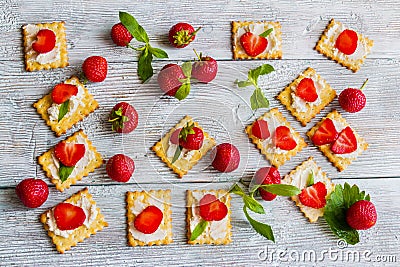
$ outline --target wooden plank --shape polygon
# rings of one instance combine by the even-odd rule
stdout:
[[[228,188],[232,183],[222,183],[214,184],[184,183],[179,185],[165,184],[140,186],[136,185],[124,185],[90,186],[89,188],[110,226],[63,255],[57,253],[38,218],[41,213],[83,187],[74,186],[65,193],[56,192],[52,187],[49,199],[40,209],[25,209],[19,202],[13,189],[0,189],[0,220],[2,224],[0,235],[5,245],[0,248],[1,266],[16,265],[53,265],[66,266],[89,265],[108,265],[112,266],[131,265],[149,266],[157,262],[157,265],[170,265],[193,266],[218,264],[241,266],[245,265],[249,266],[285,263],[274,258],[259,260],[258,255],[261,250],[268,249],[268,254],[275,250],[285,250],[301,253],[307,250],[314,250],[318,255],[327,249],[337,250],[342,253],[337,246],[337,239],[331,232],[323,219],[311,225],[294,204],[288,198],[278,198],[272,202],[263,202],[267,215],[258,218],[273,227],[276,239],[275,244],[256,234],[246,220],[241,210],[242,204],[238,197],[233,196],[232,207],[233,243],[227,246],[192,246],[186,244],[185,229],[185,190],[204,188]],[[126,238],[125,203],[125,192],[129,190],[155,189],[166,188],[172,189],[173,233],[174,243],[168,246],[128,248]],[[361,233],[361,242],[355,246],[350,246],[342,252],[355,251],[362,253],[368,249],[372,252],[371,258],[380,255],[396,255],[398,260],[400,248],[397,234],[400,230],[397,214],[392,204],[400,201],[400,179],[361,179],[356,182],[360,188],[369,192],[378,212],[378,224],[373,228]],[[297,261],[302,265],[313,264],[309,261]],[[334,264],[326,256],[324,264]],[[345,183],[342,179],[336,183]],[[361,259],[361,263],[366,263],[365,259]]]

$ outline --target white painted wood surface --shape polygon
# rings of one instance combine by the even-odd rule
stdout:
[[[227,188],[242,177],[249,179],[258,168],[269,164],[248,140],[243,130],[255,118],[247,105],[252,89],[238,89],[232,83],[237,78],[245,78],[248,69],[266,63],[273,65],[277,71],[259,80],[273,107],[278,107],[307,141],[306,131],[333,108],[340,109],[336,100],[306,127],[302,127],[273,97],[307,67],[314,67],[338,92],[349,86],[358,88],[366,78],[370,79],[366,89],[367,107],[358,114],[343,114],[349,123],[369,142],[370,148],[344,172],[338,173],[315,147],[310,145],[280,169],[282,176],[311,155],[336,183],[357,183],[370,194],[377,207],[379,219],[376,227],[362,233],[360,243],[341,252],[371,250],[372,257],[395,255],[400,262],[399,227],[397,205],[400,200],[400,113],[398,108],[400,61],[400,8],[399,1],[300,1],[205,1],[193,3],[165,1],[156,2],[132,1],[83,1],[73,0],[65,2],[0,0],[0,109],[2,116],[0,123],[0,241],[0,266],[91,265],[133,266],[170,265],[194,266],[217,265],[257,266],[276,265],[370,265],[383,266],[381,262],[368,262],[365,258],[357,262],[329,259],[323,262],[272,260],[260,261],[257,254],[263,249],[302,253],[306,250],[315,250],[317,254],[329,249],[337,249],[337,238],[332,235],[323,219],[315,224],[309,224],[295,206],[286,198],[280,198],[270,203],[264,203],[269,215],[261,219],[273,226],[277,240],[275,244],[262,238],[253,231],[242,214],[240,199],[233,197],[233,243],[227,246],[190,246],[185,243],[184,190],[196,188]],[[105,82],[87,86],[102,106],[67,134],[83,128],[105,159],[121,151],[133,157],[136,165],[135,177],[127,184],[117,184],[108,179],[104,166],[62,194],[51,185],[49,199],[41,208],[30,210],[21,205],[14,193],[14,186],[25,177],[37,177],[48,181],[37,163],[36,158],[66,136],[57,139],[31,106],[35,101],[51,90],[54,85],[79,72],[84,58],[95,54],[105,56],[109,63],[109,73]],[[134,15],[147,31],[153,44],[166,50],[171,58],[153,63],[156,73],[167,62],[180,62],[194,58],[192,48],[202,51],[219,60],[219,72],[215,81],[208,85],[193,85],[191,95],[182,102],[163,97],[154,77],[148,84],[141,85],[136,75],[137,57],[133,51],[115,46],[109,37],[110,28],[118,21],[118,10],[125,10]],[[167,130],[186,114],[196,117],[219,142],[231,142],[238,146],[242,157],[239,169],[234,173],[221,175],[208,167],[209,159],[205,159],[180,181],[149,149]],[[61,201],[86,185],[102,209],[110,226],[62,256],[57,253],[39,221],[39,214]],[[170,188],[173,193],[173,218],[174,244],[160,247],[131,248],[126,245],[125,207],[124,203],[125,191],[147,189]],[[24,71],[21,26],[28,23],[59,21],[66,21],[70,66],[63,69],[30,73]],[[272,61],[232,61],[230,45],[230,24],[231,20],[277,20],[282,22],[284,59]],[[313,48],[330,18],[335,18],[367,35],[375,41],[373,51],[359,72],[355,74],[318,54]],[[105,120],[112,106],[122,100],[132,103],[139,112],[139,127],[131,134],[123,136],[114,134]],[[203,28],[194,42],[186,49],[174,49],[169,46],[166,36],[170,27],[181,20]],[[260,110],[256,116],[267,110]]]

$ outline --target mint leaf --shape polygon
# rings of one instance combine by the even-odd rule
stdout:
[[[243,199],[244,205],[252,211],[259,214],[265,214],[265,211],[262,205],[252,197],[247,195],[243,195],[242,197]]]
[[[203,233],[206,228],[208,224],[208,221],[202,220],[196,225],[196,226],[192,233],[191,234],[190,241],[194,241],[195,240]]]
[[[253,93],[251,97],[250,96],[250,101],[252,110],[255,110],[259,108],[268,108],[269,106],[269,102],[264,95],[260,88],[256,88]]]
[[[306,186],[308,187],[313,185],[314,183],[314,172],[312,169],[311,171],[308,178],[307,184]]]
[[[120,10],[119,14],[119,18],[121,22],[127,29],[136,40],[140,42],[148,43],[150,41],[146,32],[133,16],[126,12],[121,12]]]
[[[273,30],[273,28],[271,28],[267,30],[258,36],[263,37],[264,37],[264,38],[268,36]]]
[[[281,196],[295,196],[301,193],[301,190],[295,186],[291,185],[281,184],[264,184],[262,185],[258,185],[254,186],[251,192],[255,192],[257,189],[261,188],[268,192]]]
[[[160,58],[168,58],[168,54],[163,50],[159,48],[154,48],[150,46],[150,51],[155,57]]]
[[[177,100],[182,100],[186,98],[190,92],[190,83],[185,83],[183,84],[182,84],[178,90],[175,95],[175,98],[179,99]]]
[[[153,57],[151,53],[149,53],[149,50],[147,46],[146,47],[141,53],[139,57],[138,66],[138,74],[142,81],[145,82],[150,78],[152,77],[153,73],[153,69],[151,65],[151,64]]]
[[[233,184],[235,185],[228,191],[231,193],[236,194],[240,196],[246,195],[245,194],[245,193],[241,187],[237,184]]]
[[[182,147],[179,145],[178,145],[173,157],[173,158],[171,162],[173,164],[179,157],[182,151]]]
[[[360,200],[370,200],[370,196],[365,194],[365,191],[360,191],[356,184],[351,187],[348,183],[345,183],[343,187],[340,185],[336,185],[335,190],[330,195],[327,199],[327,202],[324,211],[324,217],[334,234],[343,239],[349,244],[353,245],[359,242],[359,235],[357,231],[353,229],[347,224],[346,219],[346,214],[347,210],[351,205]]]
[[[191,76],[192,69],[192,65],[190,61],[188,62],[183,63],[181,67],[183,72],[186,77],[186,78],[190,78]]]
[[[240,88],[246,87],[254,84],[252,82],[247,80],[245,81],[239,81],[237,80],[233,83],[238,84],[236,85]]]
[[[59,110],[58,121],[58,122],[61,121],[61,120],[67,113],[69,109],[69,100],[66,100],[66,101],[62,103]]]
[[[75,167],[75,166],[70,167],[64,166],[60,161],[59,174],[60,180],[63,182],[67,180],[67,179],[70,175]]]
[[[274,69],[271,65],[267,64],[263,64],[255,69],[251,69],[248,73],[248,80],[254,82],[255,86],[257,86],[258,82],[258,77],[261,75],[263,75],[271,73]]]
[[[251,218],[248,213],[246,207],[247,206],[243,206],[243,211],[247,219],[255,231],[269,240],[275,242],[274,236],[273,233],[271,226],[268,225],[257,221]]]

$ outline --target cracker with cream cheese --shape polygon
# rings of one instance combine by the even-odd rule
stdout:
[[[151,191],[131,192],[127,192],[126,196],[127,208],[127,230],[128,244],[131,246],[146,246],[168,244],[172,243],[172,218],[170,190],[149,190]],[[147,207],[152,205],[157,207],[163,212],[163,218],[159,227],[153,234],[145,234],[135,229],[134,222],[136,217]]]
[[[203,244],[226,245],[231,242],[231,207],[230,203],[231,197],[227,190],[218,189],[220,190],[187,190],[187,230],[188,244]],[[213,195],[227,206],[228,212],[224,219],[220,221],[213,221],[209,222],[206,228],[202,234],[194,241],[190,241],[191,236],[192,232],[198,224],[202,219],[199,214],[199,202],[204,195],[211,194]]]
[[[232,45],[233,57],[236,61],[236,59],[282,59],[282,39],[281,26],[279,22],[274,22],[260,21],[256,22],[250,21],[232,21]],[[274,29],[266,38],[268,41],[268,45],[266,49],[260,54],[255,57],[248,56],[240,42],[240,37],[245,33],[249,31],[254,34],[259,35],[264,32],[272,28]]]
[[[158,142],[151,148],[156,154],[164,162],[181,178],[194,166],[195,166],[200,159],[216,144],[215,140],[206,132],[202,129],[200,125],[196,122],[189,116],[186,116],[177,124]],[[194,150],[188,151],[182,150],[180,158],[178,158],[173,164],[172,161],[175,150],[172,151],[172,153],[168,153],[170,145],[170,138],[174,131],[179,128],[186,126],[188,122],[195,124],[193,125],[203,130],[204,138],[202,147],[198,150]]]
[[[374,42],[361,34],[357,33],[358,39],[357,48],[355,52],[351,55],[347,55],[339,51],[335,46],[337,38],[343,30],[348,29],[343,24],[339,22],[332,19],[325,30],[317,44],[315,48],[318,52],[346,67],[356,73],[360,68],[369,53],[371,52]]]
[[[59,191],[63,192],[65,188],[66,189],[80,180],[85,176],[92,172],[103,164],[103,160],[101,154],[97,152],[96,148],[92,144],[85,133],[81,130],[64,140],[69,143],[71,142],[85,144],[85,153],[84,157],[79,160],[70,176],[63,182],[60,179],[58,175],[59,166],[59,162],[56,158],[54,154],[54,148],[52,148],[39,157],[38,160],[39,164],[41,165],[47,176],[56,187]]]
[[[344,154],[341,155],[335,154],[331,151],[331,144],[329,144],[318,146],[319,149],[328,159],[340,172],[346,169],[352,162],[354,160],[364,151],[368,148],[368,143],[352,128],[354,134],[357,140],[357,150],[353,152],[352,156]],[[350,126],[342,116],[335,110],[330,113],[313,127],[309,131],[307,134],[310,139],[313,137],[314,133],[318,130],[320,126],[326,118],[330,118],[334,123],[336,125],[341,125],[343,129],[348,126]],[[335,126],[338,133],[342,130]]]
[[[83,90],[83,93],[79,100],[81,102],[72,114],[68,115],[68,112],[59,122],[57,118],[52,120],[48,111],[50,107],[52,107],[53,103],[52,98],[50,93],[46,95],[35,103],[33,105],[37,110],[37,111],[56,134],[57,136],[61,136],[63,134],[77,123],[82,120],[87,116],[98,108],[99,104],[94,98],[88,91],[86,87],[80,82],[78,78],[74,76],[67,80],[63,83],[76,85],[81,90]],[[61,106],[54,103],[58,108]],[[71,106],[71,99],[69,104]]]
[[[41,214],[40,219],[52,240],[58,252],[63,253],[80,242],[101,230],[108,225],[103,215],[93,199],[87,188],[86,188],[74,194],[63,202],[79,206],[84,209],[86,219],[83,225],[73,230],[60,231],[57,227],[53,212],[53,208]]]
[[[61,22],[46,23],[40,24],[27,24],[22,27],[23,33],[24,44],[25,58],[25,65],[27,71],[36,71],[44,69],[64,68],[69,65],[68,61],[66,36],[65,29],[65,24],[62,20]],[[56,39],[56,44],[53,50],[49,52],[40,54],[32,49],[32,43],[36,41],[36,36],[39,30],[43,29],[47,29],[51,30],[55,33]]]
[[[305,161],[298,166],[287,175],[286,175],[282,181],[282,183],[292,185],[297,187],[301,190],[307,187],[310,175],[313,171],[314,177],[314,183],[321,182],[325,184],[327,190],[327,194],[326,199],[334,190],[334,185],[328,177],[316,163],[313,158],[314,157],[309,157],[309,159]],[[298,195],[290,197],[309,220],[312,223],[317,221],[319,217],[322,217],[324,213],[324,208],[317,209],[306,206],[301,203]]]
[[[308,68],[302,73],[279,94],[277,98],[292,114],[304,127],[309,122],[336,97],[336,92],[315,70],[311,68]],[[303,78],[308,78],[312,79],[316,88],[318,95],[318,99],[312,103],[307,102],[297,96],[295,91],[300,82]]]
[[[254,124],[247,126],[245,130],[251,140],[257,147],[261,152],[270,162],[274,166],[278,168],[282,165],[293,156],[294,156],[303,149],[307,145],[303,138],[301,137],[299,133],[294,130],[286,119],[278,110],[278,108],[274,108],[257,119],[259,120],[264,119],[273,123],[268,123],[269,130],[270,134],[270,138],[263,140],[258,138],[252,134],[252,128]],[[295,148],[289,151],[285,151],[275,147],[273,143],[273,138],[275,130],[279,125],[285,126],[289,128],[293,137],[296,141],[297,145]]]

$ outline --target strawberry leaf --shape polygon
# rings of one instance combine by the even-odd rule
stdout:
[[[255,231],[269,240],[275,242],[274,236],[273,233],[271,226],[268,225],[257,221],[251,218],[247,211],[246,206],[243,206],[243,211],[247,219]]]
[[[69,109],[69,100],[67,100],[60,105],[60,106],[58,118],[58,122],[61,121],[61,120],[67,113]]]
[[[265,31],[261,34],[258,36],[266,38],[273,30],[273,28],[271,28]]]
[[[177,91],[174,97],[178,99],[178,100],[182,100],[186,98],[189,95],[190,91],[190,83],[185,83],[180,86],[180,87]]]
[[[177,160],[178,160],[179,157],[182,151],[182,147],[180,145],[178,146],[177,147],[172,160],[171,162],[172,164]]]
[[[193,241],[197,239],[204,231],[208,225],[208,221],[202,220],[196,225],[196,226],[192,233],[191,234],[190,241]]]
[[[250,96],[250,101],[252,110],[255,110],[259,108],[268,108],[269,106],[269,102],[264,95],[260,88],[257,87],[254,91],[251,97]]]
[[[139,57],[138,66],[138,74],[142,81],[145,82],[150,78],[152,77],[153,73],[153,69],[151,63],[153,58],[152,53],[149,53],[149,50],[147,46],[146,47],[141,53]]]
[[[149,38],[146,32],[133,16],[126,12],[121,12],[120,10],[119,14],[119,18],[121,22],[127,29],[136,40],[140,42],[147,43],[149,42]]]
[[[150,46],[149,49],[150,51],[155,57],[160,58],[168,58],[168,54],[163,50],[159,48],[154,48]]]
[[[68,167],[64,165],[60,162],[59,173],[60,180],[63,182],[67,180],[67,179],[70,175],[75,167],[75,166]]]

